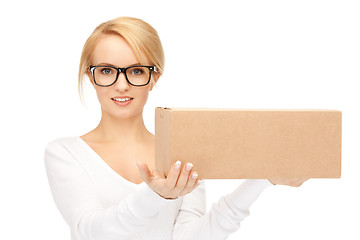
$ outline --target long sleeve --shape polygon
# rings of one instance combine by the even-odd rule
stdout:
[[[138,191],[128,196],[117,204],[107,208],[103,207],[95,190],[92,178],[77,159],[71,153],[65,146],[56,142],[47,143],[44,156],[44,161],[50,187],[55,203],[61,214],[69,226],[73,235],[78,239],[85,240],[99,240],[126,239],[132,235],[146,228],[157,215],[166,202],[173,201],[161,197],[145,184],[141,185]]]
[[[174,226],[173,239],[178,240],[184,239],[189,240],[221,240],[226,239],[232,233],[238,230],[240,226],[240,222],[250,214],[249,209],[251,205],[265,188],[272,185],[268,180],[262,179],[251,179],[246,180],[231,193],[221,197],[217,203],[213,203],[211,209],[206,213],[206,206],[205,187],[204,182],[191,193],[183,197],[182,203]]]

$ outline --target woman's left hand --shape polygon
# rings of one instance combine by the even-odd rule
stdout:
[[[308,178],[298,178],[296,179],[267,179],[274,185],[285,185],[293,187],[299,187],[306,181],[310,179]]]

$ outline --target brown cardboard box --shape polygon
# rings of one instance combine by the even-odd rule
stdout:
[[[342,112],[334,110],[255,110],[233,109],[203,108],[169,108],[157,107],[155,113],[155,154],[157,171],[166,176],[173,163],[179,160],[183,163],[190,162],[194,164],[194,169],[198,172],[201,179],[241,179],[296,178],[304,177],[315,178],[341,178],[341,130]]]

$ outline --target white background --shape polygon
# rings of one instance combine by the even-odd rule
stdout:
[[[311,179],[299,188],[283,186],[272,186],[266,189],[250,209],[251,215],[242,222],[241,228],[227,239],[360,239],[358,228],[360,221],[359,173],[360,99],[359,89],[360,39],[360,6],[358,1],[323,1],[315,0],[291,1],[191,1],[137,1],[67,1],[60,2],[42,1],[15,1],[0,4],[0,48],[1,120],[0,214],[1,224],[0,239],[46,239],[59,240],[70,239],[69,229],[56,208],[49,188],[43,161],[44,148],[47,142],[59,137],[82,135],[96,127],[100,119],[100,108],[94,91],[88,83],[85,89],[86,107],[82,106],[77,91],[77,72],[82,46],[95,27],[100,23],[119,16],[131,16],[141,18],[149,23],[158,31],[164,47],[166,59],[165,72],[155,89],[151,92],[144,110],[144,120],[148,130],[154,133],[154,110],[155,106],[178,107],[205,107],[279,109],[334,109],[343,111],[342,164],[342,179]],[[236,188],[243,180],[207,180],[207,210],[220,197]]]

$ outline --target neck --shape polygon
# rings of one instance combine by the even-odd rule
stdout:
[[[101,139],[101,141],[107,142],[118,143],[124,145],[137,143],[142,143],[148,139],[153,137],[153,134],[148,131],[145,126],[142,115],[142,110],[140,113],[134,116],[127,118],[119,118],[103,113],[102,114],[101,120],[98,126],[94,130]]]

